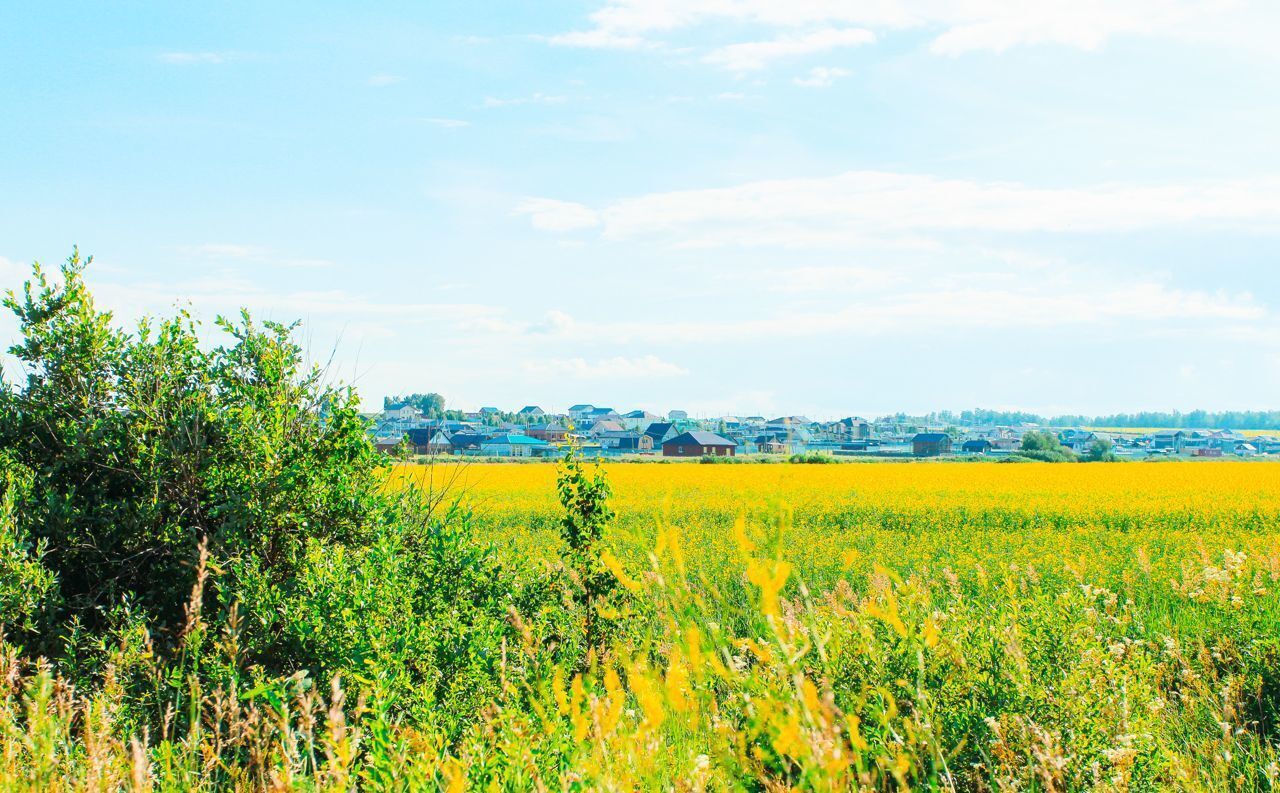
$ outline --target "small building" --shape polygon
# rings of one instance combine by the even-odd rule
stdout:
[[[952,453],[952,440],[948,434],[934,432],[932,433],[917,433],[912,440],[913,455],[917,457],[934,457]]]
[[[529,405],[522,408],[518,413],[519,416],[530,418],[538,418],[546,415],[546,412],[538,406],[534,405]]]
[[[599,437],[606,433],[617,432],[624,432],[626,429],[620,421],[611,419],[595,421],[587,430],[587,434],[593,437]]]
[[[783,435],[761,435],[755,438],[754,442],[757,452],[763,454],[786,454],[790,452],[790,446]]]
[[[510,457],[528,457],[539,456],[550,446],[546,441],[525,435],[504,434],[483,440],[480,445],[481,453],[487,456]]]
[[[595,408],[593,405],[586,403],[579,403],[569,407],[567,413],[570,419],[576,421],[580,421],[588,417]]]
[[[619,453],[635,453],[650,452],[654,449],[652,437],[630,430],[623,431],[609,431],[597,436],[602,448]]]
[[[670,422],[653,422],[645,429],[644,434],[652,438],[654,448],[661,447],[662,444],[681,433],[675,424]]]
[[[499,414],[501,411],[496,407],[487,406],[485,407],[481,407],[478,412],[480,416],[490,416]]]
[[[566,440],[568,433],[568,427],[555,423],[530,425],[525,431],[528,436],[552,443],[561,443]]]
[[[388,421],[410,421],[420,417],[420,411],[412,405],[405,403],[393,403],[388,405],[384,408],[383,415],[384,419]]]
[[[662,421],[661,417],[643,410],[634,410],[622,415],[620,422],[627,430],[642,430],[655,421]]]
[[[668,420],[672,422],[689,420],[687,411],[681,410],[670,410],[667,416]]]
[[[962,452],[968,454],[988,454],[992,449],[992,442],[984,438],[982,439],[971,439],[963,442],[961,448]]]
[[[663,457],[736,456],[737,443],[713,432],[701,431],[690,431],[678,435],[662,443]]]
[[[1186,441],[1187,436],[1185,432],[1181,430],[1163,430],[1153,434],[1151,448],[1158,450],[1168,450],[1178,454],[1182,451]]]
[[[478,453],[481,448],[481,444],[486,438],[478,433],[455,433],[449,439],[451,449],[451,453],[459,455],[474,454]]]

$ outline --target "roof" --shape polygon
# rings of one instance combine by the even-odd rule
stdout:
[[[663,437],[674,425],[669,422],[655,422],[648,425],[643,433],[657,439]]]
[[[406,403],[401,402],[387,405],[384,409],[386,411],[395,411],[400,410],[406,407],[412,407]]]
[[[498,413],[500,412],[499,408],[486,406],[487,407],[481,407],[478,412],[482,414]]]
[[[634,410],[625,414],[622,417],[631,419],[636,418],[660,418],[643,410]]]
[[[938,433],[922,433],[916,434],[913,438],[913,442],[940,442],[944,440],[950,440],[950,436],[944,433]]]
[[[619,422],[612,420],[600,420],[592,424],[588,431],[594,433],[598,433],[614,431],[621,431],[625,429]]]
[[[524,435],[507,434],[495,436],[486,440],[482,441],[482,445],[498,444],[511,445],[548,445],[545,440],[534,438]]]
[[[455,448],[463,448],[474,445],[478,445],[485,440],[484,436],[477,434],[460,433],[453,435],[450,439],[450,444]]]
[[[716,433],[705,431],[690,431],[678,435],[662,444],[665,445],[733,446],[737,447],[737,443]]]
[[[590,404],[576,404],[569,407],[568,410],[577,412],[582,411],[590,410],[594,409],[594,406]]]

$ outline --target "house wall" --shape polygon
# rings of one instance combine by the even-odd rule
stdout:
[[[673,457],[699,457],[712,455],[717,456],[736,456],[736,447],[724,447],[704,446],[695,444],[679,446],[674,444],[666,444],[662,447],[664,456]]]

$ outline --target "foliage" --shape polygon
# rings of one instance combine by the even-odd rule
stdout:
[[[1099,437],[1093,440],[1085,456],[1086,460],[1092,462],[1114,462],[1118,459],[1113,450],[1113,443],[1108,439]]]
[[[1059,439],[1055,433],[1032,431],[1024,435],[1018,457],[1045,462],[1073,462],[1077,459],[1075,454],[1061,444]]]
[[[788,462],[798,464],[829,464],[841,462],[834,455],[815,452],[794,454],[788,458]]]
[[[390,396],[384,397],[384,410],[394,404],[406,404],[415,408],[430,418],[441,418],[445,413],[445,398],[440,394],[433,392],[429,393],[415,393],[402,396]]]

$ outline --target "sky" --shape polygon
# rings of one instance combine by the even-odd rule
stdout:
[[[0,286],[19,286],[34,261],[56,266],[75,246],[96,258],[87,276],[100,300],[124,324],[189,305],[205,322],[243,306],[266,318],[301,321],[306,350],[378,407],[386,393],[439,391],[451,407],[562,408],[576,402],[700,415],[800,413],[820,417],[983,407],[1094,414],[1139,410],[1280,409],[1280,3],[1244,0],[562,0],[354,4],[311,2],[9,3],[0,8]]]

